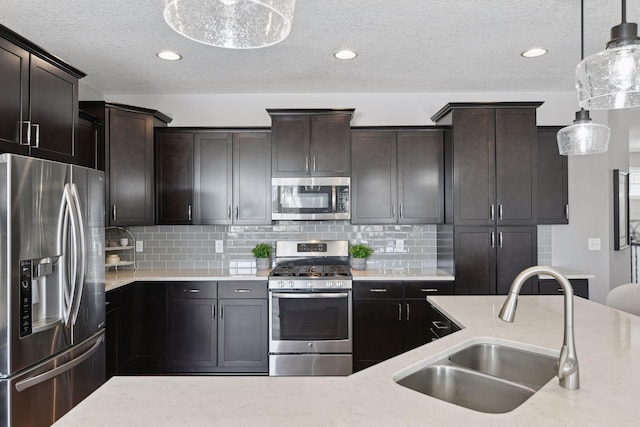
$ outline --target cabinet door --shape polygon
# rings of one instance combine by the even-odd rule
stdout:
[[[154,221],[153,148],[153,119],[148,115],[118,110],[109,109],[109,140],[108,144],[109,162],[109,202],[107,206],[110,225],[132,226],[153,225]]]
[[[517,109],[497,109],[495,115],[496,137],[496,181],[497,225],[535,225],[537,220],[536,206],[537,186],[536,122],[535,109],[519,108]]]
[[[534,225],[527,227],[497,227],[497,293],[505,295],[508,293],[512,283],[518,273],[527,268],[537,264],[537,229]],[[532,278],[527,280],[521,289],[520,294],[533,294],[537,288],[537,278]]]
[[[405,313],[405,324],[403,332],[403,350],[408,351],[432,341],[429,329],[431,327],[432,315],[431,311],[433,310],[430,303],[425,300],[419,300],[405,299],[404,303]]]
[[[74,163],[74,143],[77,131],[78,105],[78,79],[70,75],[51,64],[35,56],[31,56],[30,73],[30,108],[31,124],[36,127],[32,132],[31,155],[46,159],[70,163]],[[36,141],[32,141],[34,132]]]
[[[217,361],[217,340],[216,299],[202,298],[170,298],[167,305],[166,354],[167,369],[188,372],[207,371],[215,368]]]
[[[227,225],[232,223],[232,165],[233,141],[231,133],[223,132],[195,133],[195,153],[194,157],[195,169],[195,224]]]
[[[537,208],[538,224],[568,224],[568,156],[559,155],[556,136],[560,127],[539,127],[537,133],[537,181],[538,185]]]
[[[270,132],[247,132],[233,134],[233,176],[234,224],[249,224],[253,225],[264,224],[271,224],[271,149]]]
[[[122,338],[120,331],[123,326],[121,318],[120,297],[120,290],[116,289],[106,293],[105,300],[106,300],[105,315],[106,326],[105,329],[105,343],[106,375],[107,380],[113,376],[121,373],[121,365],[119,355],[120,353],[119,349]]]
[[[354,372],[363,369],[402,353],[403,301],[402,299],[374,299],[364,300],[354,300],[353,321],[353,350]]]
[[[484,227],[458,226],[454,229],[455,288],[455,293],[464,295],[471,294],[496,294],[496,249],[497,239],[495,228],[488,226]]]
[[[79,165],[97,169],[99,168],[98,159],[98,152],[102,138],[102,134],[104,130],[102,125],[87,119],[81,117],[78,122],[79,126],[75,146],[75,163]]]
[[[461,109],[453,111],[453,120],[454,126],[453,136],[454,190],[454,221],[456,225],[493,225],[495,221],[496,208],[495,193],[495,157],[495,115],[493,109]]]
[[[311,116],[310,169],[311,176],[350,176],[351,165],[350,152],[350,115],[346,115],[321,114]]]
[[[220,316],[218,324],[219,335],[218,358],[218,367],[238,368],[238,370],[267,371],[268,367],[268,305],[266,299],[219,299],[219,310]]]
[[[158,132],[155,139],[156,209],[156,224],[193,224],[193,196],[194,190],[193,181],[194,177],[193,162],[193,133],[164,133]]]
[[[443,131],[421,131],[411,132],[407,131],[397,133],[398,155],[398,183],[399,223],[410,224],[434,224],[443,222],[444,210]]]
[[[397,222],[397,149],[395,132],[381,131],[352,131],[352,200],[352,224],[392,224]]]
[[[311,131],[310,119],[308,115],[294,115],[290,116],[272,116],[272,173],[274,177],[296,177],[308,175],[310,168],[310,160],[309,155]]]
[[[23,121],[29,121],[29,53],[9,42],[0,38],[0,94],[0,112],[0,151],[26,155],[30,152],[28,145],[20,145],[21,143],[26,144],[26,135],[24,130]]]

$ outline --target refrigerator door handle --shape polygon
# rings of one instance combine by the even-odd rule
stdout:
[[[80,270],[76,276],[76,280],[74,284],[74,293],[75,297],[72,303],[72,324],[75,324],[77,317],[84,288],[84,282],[86,271],[86,239],[83,218],[79,199],[78,190],[75,183],[71,185],[71,193],[73,201],[73,209],[70,210],[75,214],[79,232],[77,236],[80,244],[80,251],[76,253],[76,268]]]
[[[46,372],[20,381],[15,384],[16,390],[20,392],[44,382],[57,376],[75,367],[90,358],[98,349],[104,340],[104,335],[102,335],[91,348],[81,355],[73,359],[66,363]]]
[[[61,285],[63,288],[63,314],[64,322],[68,327],[71,316],[71,307],[74,296],[73,294],[74,290],[70,283],[75,282],[75,267],[72,256],[77,252],[77,248],[74,247],[75,243],[75,238],[70,240],[70,234],[75,236],[75,219],[71,211],[72,202],[70,188],[69,184],[65,184],[58,224],[58,248],[61,255],[59,262],[59,266]],[[71,247],[67,246],[70,241],[72,243]],[[71,230],[68,226],[71,222]],[[73,278],[68,277],[71,274]],[[71,259],[72,264],[69,265]]]

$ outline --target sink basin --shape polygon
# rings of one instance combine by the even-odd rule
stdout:
[[[449,361],[457,365],[461,366],[496,377],[531,387],[538,390],[556,375],[557,371],[556,365],[557,358],[501,345],[483,343],[469,346],[449,356]]]
[[[531,388],[495,378],[467,369],[449,365],[430,365],[397,381],[398,384],[427,395],[474,410],[489,413],[502,413],[510,411],[517,407],[536,392]]]
[[[519,406],[556,375],[556,358],[543,354],[525,350],[506,345],[487,342],[471,344],[457,351],[453,351],[442,358],[417,369],[403,371],[394,377],[395,382],[407,388],[472,410],[489,413],[501,413],[508,412]]]

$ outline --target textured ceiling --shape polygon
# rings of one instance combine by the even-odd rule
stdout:
[[[164,0],[0,0],[0,22],[87,73],[84,82],[104,94],[231,93],[394,92],[563,91],[573,91],[573,73],[580,56],[580,0],[298,0],[291,35],[283,42],[271,47],[249,50],[228,50],[195,43],[173,32],[162,19]],[[585,0],[585,53],[589,55],[604,48],[611,27],[620,23],[620,0]],[[523,59],[519,53],[533,46],[545,46],[550,53],[538,59]],[[360,53],[355,60],[338,62],[331,54],[346,46]],[[165,62],[156,58],[155,53],[165,49],[175,50],[184,56],[181,62]],[[628,1],[627,17],[629,22],[640,22],[640,0]]]

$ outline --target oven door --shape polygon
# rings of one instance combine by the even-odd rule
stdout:
[[[325,291],[311,292],[307,290],[271,290],[270,294],[269,307],[269,332],[270,336],[269,353],[352,353],[352,296],[351,291]]]

